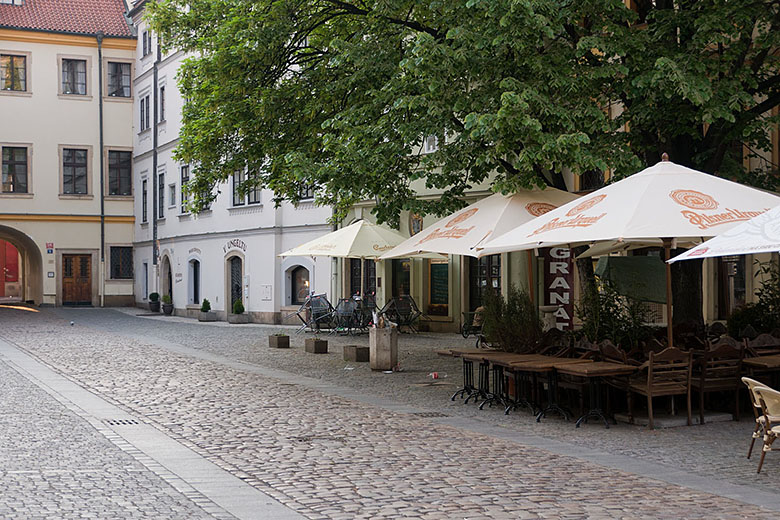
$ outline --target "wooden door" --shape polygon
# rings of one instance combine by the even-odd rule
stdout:
[[[63,305],[92,305],[91,270],[91,255],[63,255],[62,260],[63,264],[62,269],[62,299]]]

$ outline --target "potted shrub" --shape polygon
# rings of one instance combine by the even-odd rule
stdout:
[[[162,308],[165,315],[169,316],[172,314],[174,307],[172,301],[172,299],[170,295],[167,294],[162,296]]]
[[[160,312],[160,308],[159,293],[155,292],[151,292],[148,297],[149,301],[149,310],[152,312]]]
[[[289,335],[281,333],[276,333],[269,336],[269,347],[274,348],[289,348]]]
[[[249,315],[245,314],[245,310],[242,301],[239,299],[234,302],[233,307],[233,313],[228,315],[228,322],[234,324],[242,324],[249,323]]]
[[[202,322],[212,322],[217,320],[216,312],[211,310],[210,300],[204,298],[201,305],[200,311],[198,316],[198,320]]]

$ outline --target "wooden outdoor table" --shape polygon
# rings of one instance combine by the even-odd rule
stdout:
[[[556,412],[560,414],[568,421],[571,414],[557,403],[558,389],[558,385],[557,370],[562,367],[574,364],[589,364],[594,362],[590,359],[572,358],[562,358],[547,356],[543,358],[534,360],[514,362],[509,365],[515,371],[538,373],[546,373],[548,381],[548,402],[547,406],[539,411],[536,416],[537,423],[550,412]]]
[[[763,370],[780,370],[780,354],[775,354],[771,355],[745,358],[743,360],[743,365],[753,368]]]
[[[751,378],[756,378],[757,375],[766,374],[770,380],[770,385],[777,386],[780,381],[780,354],[774,354],[770,355],[745,358],[742,360],[743,366],[747,367]]]
[[[601,400],[601,385],[603,377],[616,376],[628,376],[636,371],[637,367],[632,365],[602,361],[583,364],[572,364],[560,366],[556,369],[559,373],[582,378],[588,380],[589,394],[589,401],[590,409],[577,420],[575,424],[577,428],[591,417],[599,417],[604,423],[606,428],[609,428],[609,423],[607,418],[602,409]]]

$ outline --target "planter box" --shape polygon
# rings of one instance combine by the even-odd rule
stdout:
[[[305,351],[308,353],[320,354],[324,354],[328,353],[328,344],[327,340],[325,340],[314,338],[307,338],[305,341]]]
[[[217,315],[215,311],[211,311],[205,312],[199,311],[198,316],[198,321],[203,322],[212,322],[217,321]]]
[[[289,348],[290,344],[289,343],[289,336],[279,336],[271,335],[268,337],[269,341],[269,347],[274,348]]]
[[[149,304],[149,310],[152,312],[160,312],[161,303],[158,299],[157,301],[150,301]]]
[[[348,345],[343,347],[343,355],[344,361],[355,362],[369,362],[369,347],[366,346]]]
[[[168,304],[164,303],[162,305],[163,313],[168,316],[172,315],[174,309],[174,305],[172,303]]]
[[[227,314],[227,321],[232,324],[245,324],[249,323],[249,314]]]
[[[380,370],[384,371],[391,370],[398,365],[398,331],[396,327],[390,328],[369,328],[370,369],[375,370]]]

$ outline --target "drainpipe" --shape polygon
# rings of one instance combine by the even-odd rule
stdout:
[[[153,66],[153,168],[152,203],[153,207],[152,216],[152,226],[153,234],[152,238],[153,248],[153,257],[155,292],[159,292],[160,286],[158,258],[159,254],[157,218],[158,220],[158,123],[158,66],[161,60],[161,52],[158,38],[157,44],[156,57]]]
[[[100,242],[100,307],[104,307],[105,297],[105,203],[104,197],[105,195],[105,184],[104,177],[105,173],[104,142],[103,89],[103,74],[102,51],[102,43],[104,36],[103,31],[97,31],[96,37],[98,48],[98,80],[99,90],[98,94],[99,106],[99,130],[100,184],[100,233],[101,237]]]

